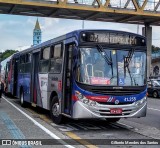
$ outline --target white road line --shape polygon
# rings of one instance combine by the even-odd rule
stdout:
[[[31,117],[16,106],[4,97],[2,97],[2,98],[15,108],[25,116],[29,119],[36,125],[44,131],[53,138],[56,139],[58,139],[56,140],[65,146],[69,148],[75,148],[73,146],[69,145],[65,142],[62,140],[56,135],[46,128]]]
[[[149,108],[148,106],[148,109],[158,111],[160,111],[159,109]]]

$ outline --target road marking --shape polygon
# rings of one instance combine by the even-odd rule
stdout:
[[[159,109],[149,108],[148,106],[148,109],[158,111],[160,111]]]
[[[73,146],[69,145],[65,142],[62,140],[56,135],[46,128],[31,117],[27,114],[12,103],[4,97],[1,97],[16,109],[29,119],[37,126],[40,128],[45,132],[53,138],[58,140],[57,141],[64,145],[65,146],[69,148],[75,148]]]
[[[11,134],[14,139],[25,139],[25,137],[21,130],[19,129],[7,114],[8,113],[6,113],[2,111],[0,111],[0,117],[3,121],[5,124],[5,125]],[[27,146],[21,146],[21,148],[31,148],[31,146],[27,145],[29,146],[25,145]]]
[[[81,139],[80,137],[75,134],[71,132],[66,132],[65,134],[79,143],[80,143],[88,148],[98,148],[98,147],[90,143],[85,140]]]

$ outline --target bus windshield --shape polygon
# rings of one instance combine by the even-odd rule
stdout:
[[[138,50],[130,49],[114,49],[106,48],[99,46],[91,48],[80,48],[79,57],[79,65],[77,66],[77,70],[76,77],[77,81],[86,84],[93,85],[97,85],[118,86],[143,86],[145,82],[146,70],[146,53]]]

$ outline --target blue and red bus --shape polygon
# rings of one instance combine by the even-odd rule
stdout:
[[[147,69],[146,62],[146,41],[145,37],[132,33],[110,30],[78,30],[48,41],[20,52],[13,55],[8,63],[11,75],[10,82],[8,86],[12,87],[10,93],[20,99],[21,105],[25,106],[27,102],[45,109],[50,110],[51,117],[55,123],[61,123],[66,116],[74,119],[103,118],[111,122],[115,122],[124,117],[128,118],[129,117],[137,118],[146,116],[147,102],[147,88],[146,73]]]

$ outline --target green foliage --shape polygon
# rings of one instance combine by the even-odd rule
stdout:
[[[155,53],[160,52],[160,47],[155,47],[153,44],[152,47],[152,53]]]
[[[4,52],[2,52],[0,56],[2,62],[4,60],[13,54],[19,51],[11,50],[7,50]]]

